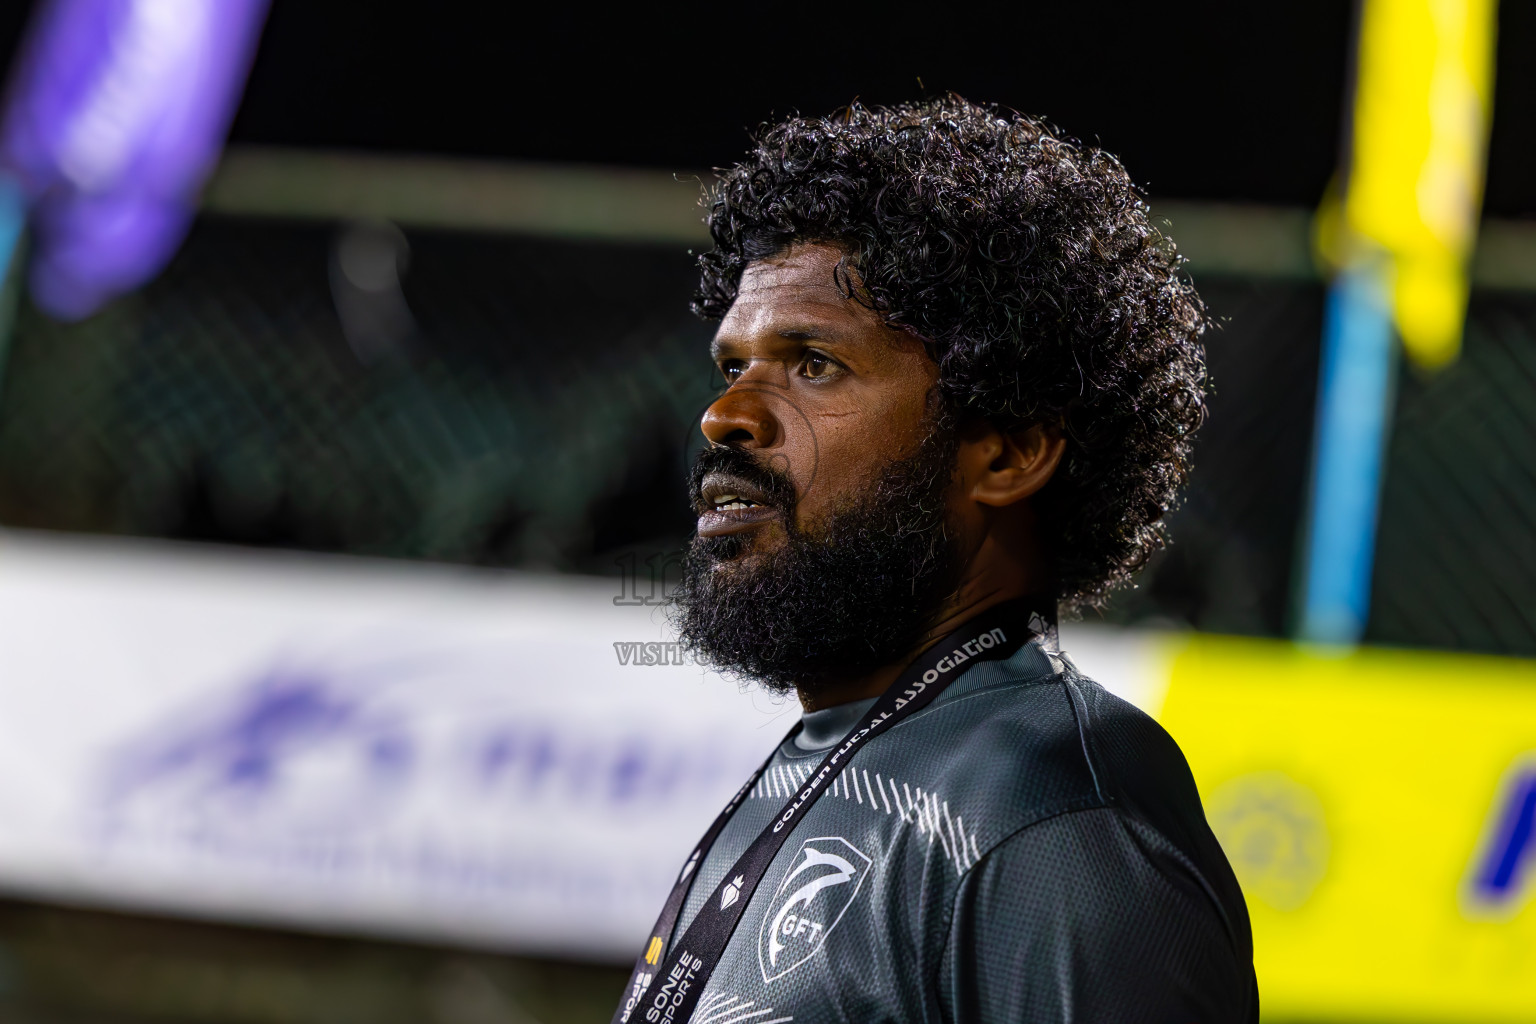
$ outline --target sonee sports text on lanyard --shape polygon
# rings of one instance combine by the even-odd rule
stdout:
[[[867,721],[854,726],[729,870],[672,951],[666,947],[688,895],[691,878],[740,804],[766,770],[773,755],[747,780],[707,830],[683,868],[652,931],[647,947],[638,957],[623,1001],[614,1014],[613,1024],[628,1024],[637,1013],[648,1024],[686,1024],[764,874],[791,832],[797,817],[817,800],[863,744],[930,703],[970,661],[1006,659],[1031,639],[1040,638],[1051,648],[1056,646],[1054,600],[1017,600],[986,610],[941,640],[910,664],[869,710]],[[797,723],[788,736],[793,737],[801,726]]]

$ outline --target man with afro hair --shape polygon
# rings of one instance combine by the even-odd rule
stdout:
[[[1238,883],[1208,827],[1184,757],[1161,727],[1087,678],[1056,648],[1056,610],[1099,606],[1165,543],[1162,522],[1187,474],[1190,439],[1204,417],[1206,313],[1171,241],[1150,224],[1145,202],[1115,156],[1068,141],[1038,119],[950,96],[880,109],[854,105],[826,118],[795,117],[762,130],[748,159],[723,172],[707,203],[714,248],[701,256],[695,311],[719,324],[712,348],[723,388],[700,424],[708,442],[689,481],[699,520],[673,608],[680,636],[698,658],[729,675],[799,697],[802,720],[716,820],[687,862],[640,957],[614,1020],[727,1024],[901,1021],[1253,1022],[1259,1016],[1249,922]]]

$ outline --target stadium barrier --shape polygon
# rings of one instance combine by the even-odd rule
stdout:
[[[634,949],[689,842],[794,719],[795,705],[741,690],[678,657],[657,605],[629,602],[623,581],[157,543],[12,534],[0,535],[0,643],[9,667],[0,683],[0,887],[47,898],[320,930],[391,935],[593,960],[618,958]],[[1161,720],[1185,749],[1214,827],[1249,898],[1266,1016],[1283,1019],[1527,1020],[1536,1012],[1536,914],[1529,902],[1536,833],[1536,663],[1509,658],[1388,649],[1329,650],[1273,641],[1067,623],[1062,644],[1078,666]]]

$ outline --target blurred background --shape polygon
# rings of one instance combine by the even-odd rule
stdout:
[[[690,520],[680,481],[715,386],[705,326],[686,311],[702,231],[698,191],[768,118],[951,91],[1038,114],[1124,159],[1221,327],[1207,338],[1213,397],[1172,546],[1103,614],[1064,630],[1077,664],[1160,718],[1184,748],[1252,908],[1266,1020],[1514,1022],[1536,1011],[1536,468],[1536,8],[1487,0],[1299,0],[1290,4],[728,7],[673,12],[260,0],[54,0],[0,9],[7,90],[0,140],[0,1020],[407,1023],[604,1021],[685,847],[794,718],[793,709],[673,662],[661,608]]]

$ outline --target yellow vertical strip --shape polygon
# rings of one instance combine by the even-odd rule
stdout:
[[[1409,356],[1425,367],[1440,366],[1454,358],[1459,348],[1468,292],[1467,273],[1482,197],[1485,150],[1491,109],[1496,20],[1496,0],[1365,0],[1361,20],[1352,143],[1343,218],[1347,234],[1340,255],[1346,263],[1382,263],[1390,283],[1395,324]]]

